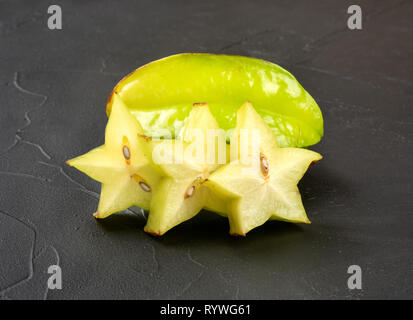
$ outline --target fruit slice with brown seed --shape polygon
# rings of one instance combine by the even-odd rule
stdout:
[[[318,161],[323,157],[319,154],[310,150],[295,148],[278,148],[275,138],[266,124],[256,112],[250,103],[246,103],[239,110],[237,114],[237,125],[233,135],[233,141],[239,141],[242,131],[247,132],[247,147],[243,150],[248,150],[247,155],[254,156],[254,147],[256,147],[258,165],[254,160],[247,164],[241,161],[240,153],[236,154],[238,158],[212,173],[207,184],[212,189],[218,194],[226,196],[230,201],[227,212],[230,224],[230,233],[234,235],[244,235],[249,231],[271,219],[296,222],[310,223],[303,206],[297,184],[311,163]],[[252,138],[252,130],[257,130],[260,138],[259,145],[255,144]]]
[[[207,163],[207,152],[214,152],[208,148],[216,148],[211,145],[207,145],[205,138],[209,129],[215,130],[220,129],[209,110],[207,104],[195,106],[186,123],[180,140],[151,141],[153,162],[158,165],[163,175],[159,183],[154,186],[150,212],[145,232],[156,235],[161,235],[177,225],[195,216],[203,207],[218,212],[226,211],[225,203],[204,185],[210,174],[220,166],[218,162]],[[201,157],[192,157],[192,151],[203,144]],[[193,130],[200,131],[203,135],[198,139],[194,139]],[[166,159],[171,163],[164,163]],[[198,121],[203,118],[202,124]]]
[[[100,199],[97,211],[94,215],[97,218],[105,218],[113,213],[127,209],[131,206],[136,205],[144,209],[149,209],[153,186],[159,181],[159,175],[151,163],[151,159],[147,143],[140,135],[143,131],[137,120],[131,115],[121,99],[118,95],[114,95],[114,100],[113,109],[106,128],[104,145],[94,149],[85,154],[73,159],[67,161],[67,164],[74,167],[83,172],[92,178],[102,183]]]

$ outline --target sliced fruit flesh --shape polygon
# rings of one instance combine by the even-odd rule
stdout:
[[[235,137],[242,130],[254,128],[258,129],[261,136],[259,148],[259,164],[244,164],[239,160],[225,165],[212,173],[208,180],[207,184],[217,193],[232,199],[227,212],[229,218],[231,234],[244,235],[249,231],[270,219],[297,222],[309,223],[298,189],[297,184],[311,163],[318,161],[323,157],[317,153],[306,149],[290,148],[277,148],[275,138],[265,134],[270,130],[266,124],[255,111],[251,104],[247,103],[239,109],[238,114],[239,121],[234,132]],[[253,149],[249,140],[249,152]],[[242,121],[247,117],[249,121]]]
[[[204,153],[203,161],[198,158],[194,158],[186,156],[179,156],[179,151],[187,156],[189,150],[202,144],[206,144],[206,139],[192,139],[194,138],[190,131],[193,129],[201,130],[205,137],[207,131],[211,129],[219,129],[218,125],[210,113],[208,106],[206,104],[201,106],[196,106],[189,117],[182,134],[180,140],[152,141],[151,144],[153,161],[157,165],[163,176],[158,184],[154,186],[153,195],[148,221],[145,227],[145,231],[151,234],[161,235],[177,225],[195,216],[201,209],[206,207],[218,212],[222,212],[226,210],[226,204],[204,185],[208,178],[209,174],[218,168],[220,164],[214,163],[209,164],[205,161],[208,148],[204,145],[202,149]],[[198,123],[200,115],[203,115],[204,121],[202,125]],[[169,163],[164,162],[169,159]]]
[[[88,175],[92,178],[102,183],[100,199],[97,211],[94,217],[101,218],[105,218],[113,213],[127,209],[131,206],[136,205],[144,209],[149,209],[151,198],[151,186],[155,185],[159,179],[159,175],[153,167],[146,141],[139,136],[144,132],[137,121],[130,113],[118,95],[114,95],[113,100],[114,100],[113,109],[106,128],[104,145],[94,149],[85,154],[66,162]]]

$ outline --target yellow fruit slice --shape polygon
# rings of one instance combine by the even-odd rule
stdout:
[[[271,130],[258,114],[250,103],[245,103],[237,112],[237,123],[231,141],[240,143],[243,137],[245,142],[244,153],[251,159],[250,163],[242,162],[241,147],[239,147],[233,159],[227,164],[212,173],[208,180],[207,185],[217,193],[230,199],[227,212],[230,224],[230,233],[236,235],[244,235],[254,228],[261,225],[270,219],[297,222],[310,223],[303,206],[297,184],[311,163],[318,161],[323,157],[319,154],[310,150],[295,148],[278,148],[276,139]],[[253,139],[255,131],[259,137],[259,143]]]
[[[195,105],[186,122],[178,140],[153,141],[150,144],[152,151],[153,162],[157,165],[163,176],[158,184],[154,186],[152,199],[148,221],[145,227],[145,232],[156,235],[161,235],[177,225],[195,216],[203,207],[218,212],[226,211],[226,203],[204,185],[210,174],[220,166],[215,156],[211,156],[212,161],[208,161],[208,154],[215,154],[219,144],[207,144],[208,130],[219,130],[219,126],[211,113],[207,104]],[[224,142],[223,152],[226,153],[225,137],[221,136]]]
[[[104,218],[116,212],[124,210],[134,205],[138,206],[144,209],[149,209],[152,196],[152,190],[159,180],[159,174],[152,165],[150,151],[147,145],[147,142],[141,135],[143,131],[139,123],[130,113],[119,96],[115,94],[113,97],[114,101],[112,111],[106,128],[104,145],[94,149],[87,153],[78,157],[67,161],[67,164],[74,167],[83,172],[92,178],[102,183],[101,194],[97,212],[93,215],[97,218]]]

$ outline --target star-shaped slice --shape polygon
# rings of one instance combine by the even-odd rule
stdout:
[[[144,137],[142,127],[138,122],[128,111],[124,103],[118,95],[114,94],[112,112],[108,121],[105,134],[105,144],[92,150],[85,154],[67,161],[67,164],[76,168],[96,180],[102,183],[100,199],[97,212],[93,215],[97,218],[104,218],[116,212],[122,211],[134,205],[144,209],[149,209],[152,195],[152,190],[159,180],[159,174],[151,163],[150,150]]]
[[[160,181],[154,188],[148,221],[144,231],[154,235],[161,235],[175,226],[195,216],[201,209],[205,208],[217,212],[223,212],[227,209],[224,201],[216,196],[205,184],[210,174],[220,166],[218,153],[219,143],[208,144],[208,131],[220,130],[217,122],[211,113],[207,104],[195,104],[181,133],[179,139],[175,140],[151,141],[153,161],[159,168],[163,176]],[[227,148],[225,144],[224,132],[222,131],[222,138],[224,154],[223,163],[225,165]]]
[[[274,135],[271,130],[255,110],[251,104],[247,102],[237,112],[237,124],[230,143],[238,143],[237,153],[232,151],[231,162],[216,170],[209,178],[207,184],[218,194],[224,195],[230,201],[227,212],[230,224],[230,233],[234,235],[244,235],[251,230],[271,219],[295,222],[310,223],[303,206],[297,184],[311,164],[321,159],[321,155],[310,150],[295,148],[279,148]],[[244,160],[242,161],[242,150],[244,150]],[[259,140],[254,139],[254,135],[259,136]]]

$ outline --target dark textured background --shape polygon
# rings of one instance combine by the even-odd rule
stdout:
[[[63,11],[63,31],[52,31],[47,28],[47,8],[53,1],[0,1],[0,299],[157,298],[259,298],[329,298],[413,298],[413,188],[412,184],[413,92],[413,1],[407,1],[188,1],[57,1]],[[227,220],[211,213],[204,212],[157,239],[143,233],[145,219],[138,209],[97,222],[91,215],[97,207],[99,184],[66,165],[64,161],[103,143],[106,120],[105,103],[109,93],[119,79],[137,67],[152,60],[179,52],[231,53],[268,59],[290,70],[319,103],[325,118],[325,138],[312,149],[324,154],[324,159],[309,170],[300,184],[303,200],[313,224],[306,226],[272,222],[254,230],[244,239],[229,237]],[[46,290],[47,267],[56,262],[63,268],[63,290]],[[354,2],[363,8],[363,31],[350,31],[347,27],[347,7]],[[363,290],[348,290],[347,285],[347,267],[353,264],[361,265],[363,273]]]

